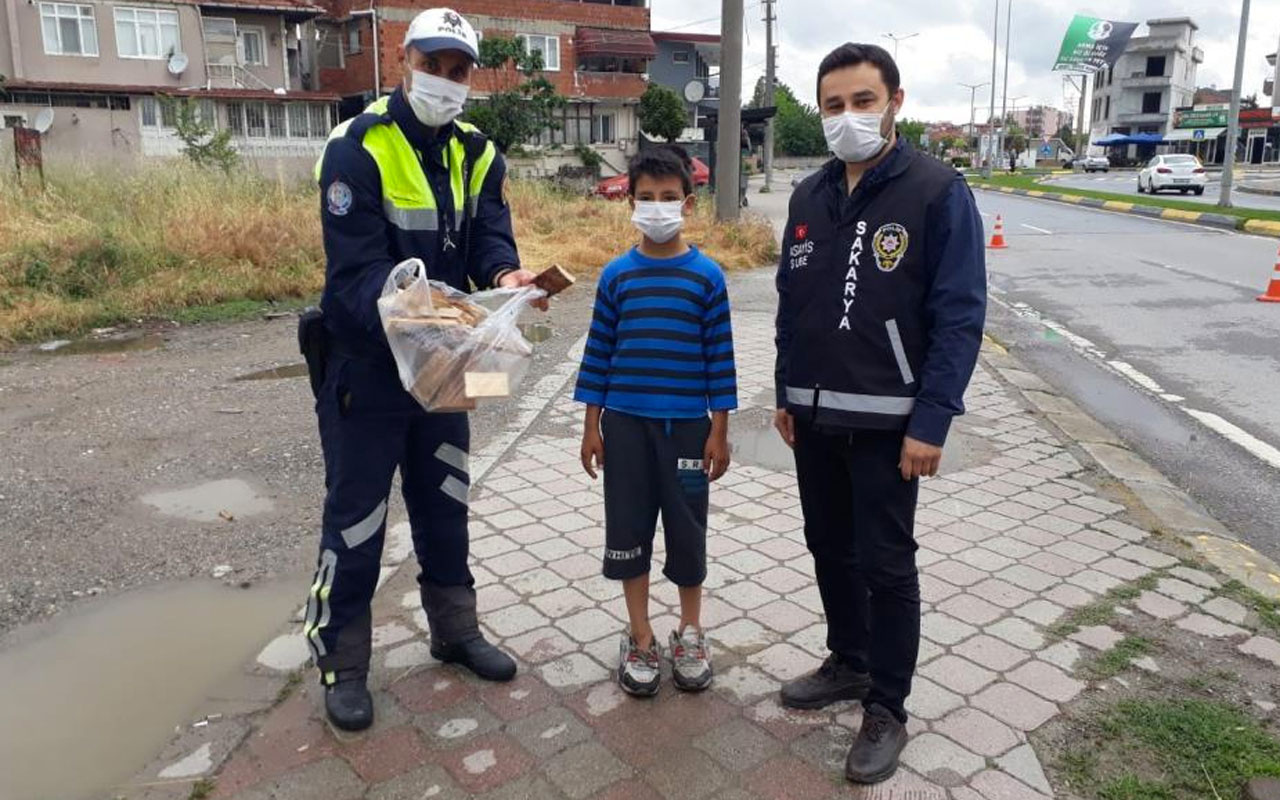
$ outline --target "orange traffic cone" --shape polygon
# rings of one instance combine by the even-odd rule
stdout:
[[[1280,253],[1278,253],[1276,262],[1272,276],[1267,289],[1263,294],[1257,297],[1257,301],[1280,303]]]
[[[1007,245],[1004,238],[1002,216],[997,215],[992,236],[987,248],[994,249],[1005,249]]]

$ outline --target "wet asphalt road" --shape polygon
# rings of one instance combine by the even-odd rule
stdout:
[[[1212,413],[1272,447],[1280,447],[1280,305],[1259,303],[1254,299],[1266,286],[1276,258],[1277,240],[985,192],[976,192],[989,237],[996,213],[1003,214],[1008,250],[987,252],[994,301],[989,305],[988,332],[1052,384],[1109,427],[1240,536],[1273,558],[1280,557],[1280,470],[1192,417],[1186,409]],[[785,174],[773,195],[750,194],[752,209],[769,215],[779,228],[785,218],[791,175]],[[1047,328],[1038,318],[1045,317],[1092,344],[1091,348]],[[1134,384],[1151,380],[1160,391]]]
[[[1137,171],[1115,172],[1106,173],[1078,174],[1047,179],[1044,183],[1049,186],[1060,186],[1104,192],[1131,195],[1136,203],[1152,196],[1137,193]],[[1157,197],[1173,199],[1216,206],[1220,196],[1220,172],[1209,172],[1204,194],[1199,196],[1191,193],[1185,195],[1171,190],[1162,192]],[[1238,180],[1232,195],[1233,206],[1272,210],[1280,210],[1280,197],[1240,192]]]

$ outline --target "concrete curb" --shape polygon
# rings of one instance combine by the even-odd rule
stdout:
[[[1085,457],[1128,490],[1133,504],[1144,508],[1154,526],[1175,537],[1217,569],[1263,595],[1280,600],[1280,565],[1240,540],[1193,499],[1137,454],[1125,446],[1120,438],[1042,380],[1005,349],[984,347],[983,360],[997,371],[1016,393],[1020,394],[1058,430],[1066,442],[1076,442]]]
[[[1266,196],[1280,196],[1280,189],[1268,189],[1253,187],[1243,184],[1237,187],[1238,191],[1245,193]]]
[[[1010,194],[1133,215],[1181,222],[1228,230],[1240,230],[1261,235],[1280,237],[1280,221],[1248,219],[1243,221],[1236,217],[1209,212],[1198,212],[1088,197],[1079,195],[1063,194],[1050,191],[1017,189],[1010,187],[993,187],[974,185],[974,189]]]

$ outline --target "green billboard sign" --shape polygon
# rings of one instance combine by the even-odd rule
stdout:
[[[1138,24],[1108,20],[1080,15],[1075,15],[1068,28],[1053,69],[1087,73],[1091,73],[1114,65],[1123,52]]]
[[[1185,129],[1228,127],[1229,107],[1215,107],[1199,108],[1190,108],[1176,109],[1174,113],[1174,127]]]

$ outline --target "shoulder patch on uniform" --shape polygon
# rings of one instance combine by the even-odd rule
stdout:
[[[353,204],[353,193],[349,186],[340,180],[336,180],[330,184],[326,192],[326,196],[328,211],[335,216],[346,216]]]
[[[907,250],[909,242],[909,236],[905,227],[897,223],[886,223],[878,228],[873,237],[873,248],[879,270],[886,272],[892,272],[900,263]]]

